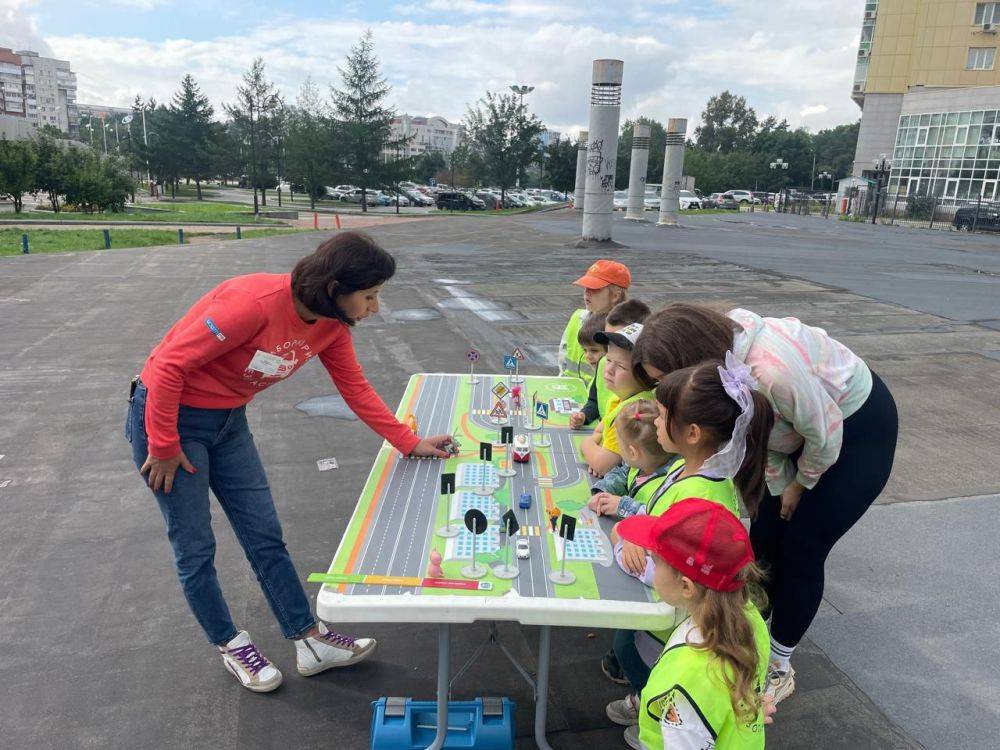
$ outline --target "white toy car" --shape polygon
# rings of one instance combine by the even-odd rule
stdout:
[[[516,545],[516,557],[519,559],[528,559],[530,555],[530,549],[528,539],[524,538],[518,538]]]
[[[512,447],[512,461],[520,463],[527,463],[530,459],[530,443],[527,435],[523,434],[515,435]]]

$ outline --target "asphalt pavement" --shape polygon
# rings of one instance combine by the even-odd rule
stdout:
[[[705,216],[677,231],[616,222],[616,238],[627,246],[606,252],[576,249],[580,215],[565,211],[540,216],[431,219],[370,229],[400,262],[381,315],[355,330],[356,347],[369,378],[388,403],[397,404],[410,374],[462,362],[470,345],[498,367],[513,342],[526,344],[525,374],[548,374],[561,329],[580,295],[570,284],[598,254],[619,257],[634,270],[633,294],[655,305],[675,299],[729,301],[767,314],[794,315],[825,327],[863,355],[889,384],[899,402],[902,428],[894,475],[882,499],[830,555],[824,608],[795,656],[799,689],[780,708],[768,745],[777,748],[989,748],[1000,734],[996,676],[1000,669],[995,542],[1000,530],[996,455],[1000,454],[1000,314],[995,276],[1000,270],[997,238],[851,225],[814,217]],[[286,674],[284,686],[272,695],[254,695],[238,687],[205,641],[182,599],[156,504],[137,476],[122,435],[128,380],[166,329],[204,292],[232,274],[288,271],[325,233],[196,245],[0,258],[0,500],[5,522],[0,529],[0,741],[6,747],[206,748],[367,747],[370,700],[382,695],[432,696],[435,667],[432,626],[383,625],[365,631],[381,639],[376,659],[352,669],[302,679],[222,513],[216,513],[217,567],[235,616]],[[334,391],[321,367],[311,366],[257,398],[247,413],[273,488],[288,546],[301,574],[326,567],[339,541],[381,440],[360,423],[305,415],[293,405]],[[549,734],[556,748],[618,748],[620,734],[604,717],[604,705],[624,692],[601,676],[597,663],[611,641],[607,632],[565,627],[555,632]],[[531,747],[530,691],[494,650],[455,683],[456,698],[496,692],[517,700],[518,747]],[[522,663],[534,664],[535,630],[502,623],[499,635]],[[470,653],[488,633],[484,624],[455,630],[455,659]],[[319,473],[316,459],[335,455],[341,468]],[[438,312],[419,323],[395,313]]]

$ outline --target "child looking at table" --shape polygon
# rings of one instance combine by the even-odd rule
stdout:
[[[561,338],[559,352],[559,375],[565,377],[578,377],[589,386],[595,374],[595,368],[588,364],[582,347],[578,342],[577,335],[586,317],[591,314],[606,314],[617,304],[626,299],[626,291],[631,283],[631,275],[629,269],[623,264],[605,258],[594,262],[583,276],[572,283],[584,289],[583,296],[584,307],[573,312]]]

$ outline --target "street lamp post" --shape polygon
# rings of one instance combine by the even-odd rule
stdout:
[[[830,195],[832,195],[833,179],[834,179],[833,174],[828,171],[823,171],[816,176],[822,181],[825,180],[829,180],[829,188],[830,192],[824,202],[825,206],[824,211],[824,216],[828,216],[829,213]]]
[[[769,166],[772,171],[777,170],[787,171],[789,167],[789,164],[779,157],[774,161],[770,162]],[[782,176],[780,192],[781,196],[780,202],[781,208],[781,212],[787,212],[787,200],[784,191],[784,176]]]
[[[519,96],[519,109],[523,111],[523,100],[525,95],[531,93],[535,87],[527,85],[510,85],[510,90]],[[520,169],[519,167],[516,183],[516,187],[520,187]]]
[[[875,192],[872,211],[871,223],[875,224],[877,220],[878,208],[881,194],[883,187],[883,179],[887,177],[891,172],[892,165],[886,154],[882,153],[873,160],[873,164],[875,176]]]

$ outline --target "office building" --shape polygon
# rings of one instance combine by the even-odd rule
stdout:
[[[51,125],[70,135],[77,135],[79,124],[76,108],[77,83],[75,74],[71,71],[69,62],[41,56],[36,52],[24,50],[14,51],[8,48],[0,48],[0,118],[14,130],[25,134],[42,125]],[[20,118],[17,129],[12,125],[14,118]]]
[[[462,140],[464,129],[461,124],[450,123],[442,117],[437,116],[423,117],[416,117],[405,114],[393,119],[391,123],[392,138],[397,139],[405,136],[411,139],[399,155],[403,157],[417,156],[426,152],[435,150],[449,155]]]
[[[873,161],[885,153],[893,162],[888,184],[889,192],[904,195],[923,193],[938,195],[946,205],[980,199],[1000,201],[1000,72],[996,61],[1000,24],[1000,2],[974,2],[967,0],[868,0],[865,7],[852,96],[863,110],[853,172],[857,177],[873,177]]]

